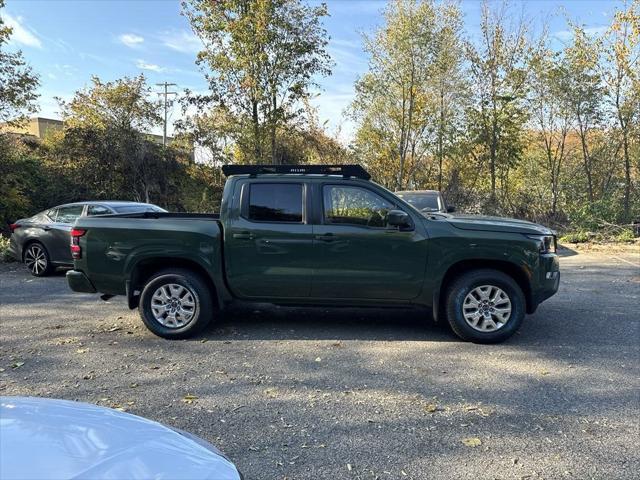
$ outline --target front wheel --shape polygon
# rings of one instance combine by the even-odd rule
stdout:
[[[38,277],[42,277],[47,275],[52,272],[52,267],[47,249],[40,242],[32,242],[27,247],[23,256],[24,262],[31,274]]]
[[[187,338],[203,330],[210,322],[213,316],[214,306],[211,290],[200,276],[188,270],[180,269],[171,269],[159,272],[149,279],[141,294],[139,305],[139,311],[142,319],[147,328],[155,334],[162,337],[172,339]]]
[[[523,292],[515,280],[501,271],[486,269],[480,269],[465,273],[453,281],[447,291],[446,304],[447,319],[454,333],[464,340],[480,343],[496,343],[501,342],[512,336],[519,328],[524,318],[525,312],[525,300]]]

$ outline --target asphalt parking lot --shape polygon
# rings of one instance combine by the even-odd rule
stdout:
[[[41,279],[30,277],[20,264],[0,264],[0,395],[43,396],[83,401],[126,410],[194,433],[220,447],[250,479],[398,479],[469,478],[477,479],[636,478],[640,469],[640,252],[574,254],[562,257],[561,291],[526,319],[519,333],[502,345],[483,346],[459,342],[445,327],[433,324],[418,311],[236,307],[198,338],[172,342],[153,336],[119,297],[104,303],[95,295],[76,294],[68,290],[63,274]]]

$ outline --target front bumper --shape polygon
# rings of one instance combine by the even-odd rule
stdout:
[[[543,254],[540,258],[540,269],[538,283],[538,288],[537,288],[533,299],[536,306],[552,296],[559,290],[560,276],[559,259],[556,254]]]
[[[10,256],[14,258],[17,261],[22,261],[22,254],[21,249],[16,240],[15,241],[15,236],[13,233],[10,237],[8,251]]]
[[[89,293],[96,293],[97,291],[94,286],[88,278],[83,272],[74,270],[69,270],[66,274],[67,283],[71,289],[76,292]]]

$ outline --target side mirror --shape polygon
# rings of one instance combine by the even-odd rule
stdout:
[[[447,206],[447,213],[454,213],[456,210],[457,209],[453,206]]]
[[[387,215],[387,224],[390,226],[402,228],[411,227],[411,221],[409,216],[406,212],[399,210],[390,210]]]

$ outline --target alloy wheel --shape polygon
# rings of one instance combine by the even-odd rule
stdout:
[[[156,289],[151,300],[151,310],[156,321],[167,328],[182,328],[194,319],[197,308],[197,298],[191,290],[182,285],[172,283],[170,284],[165,284]]]
[[[493,332],[502,328],[509,320],[511,316],[512,310],[511,300],[505,291],[498,287],[493,285],[483,285],[474,288],[465,297],[462,308],[463,312],[463,316],[468,325],[477,330],[483,332]]]
[[[48,264],[46,254],[42,247],[36,244],[32,244],[27,250],[24,257],[25,263],[27,267],[34,275],[41,275],[47,268]]]

